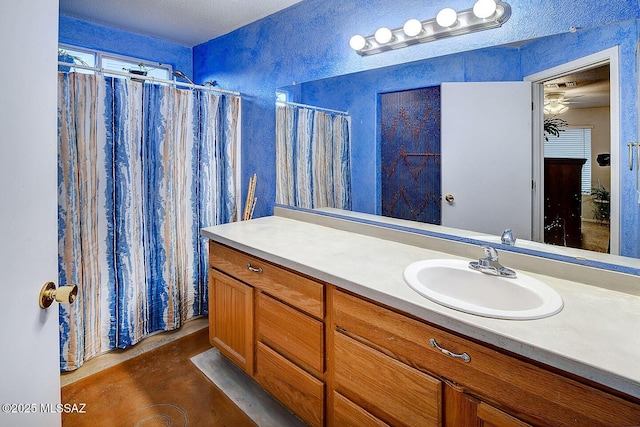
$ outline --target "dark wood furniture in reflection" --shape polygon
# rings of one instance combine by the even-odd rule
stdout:
[[[582,198],[581,191],[581,172],[586,159],[562,158],[544,158],[544,242],[557,245],[580,248],[582,244],[581,221]]]

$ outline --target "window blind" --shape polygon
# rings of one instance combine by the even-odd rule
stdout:
[[[582,169],[582,175],[581,188],[582,194],[591,194],[591,178],[591,128],[567,128],[562,131],[558,137],[552,135],[548,136],[548,141],[544,141],[544,158],[580,158],[587,159]]]

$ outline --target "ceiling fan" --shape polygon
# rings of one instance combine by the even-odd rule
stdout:
[[[575,103],[572,100],[583,95],[572,97],[566,97],[563,93],[557,92],[549,93],[544,95],[544,105],[543,110],[545,114],[561,114],[567,111],[569,108],[568,104]]]

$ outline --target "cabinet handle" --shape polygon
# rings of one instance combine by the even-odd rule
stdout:
[[[441,352],[445,354],[454,358],[458,358],[463,360],[463,361],[467,363],[471,361],[471,358],[466,352],[459,354],[454,353],[450,351],[439,346],[437,342],[434,338],[430,338],[429,342],[432,346],[436,348]]]
[[[247,265],[248,270],[256,273],[261,274],[263,273],[263,269],[259,267],[258,268],[254,267],[249,263]]]

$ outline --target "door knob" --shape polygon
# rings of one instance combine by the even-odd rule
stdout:
[[[68,285],[57,288],[53,282],[46,282],[41,290],[39,298],[39,304],[41,308],[46,309],[52,304],[54,300],[60,303],[73,303],[77,297],[78,289],[77,285]]]
[[[445,195],[445,200],[450,204],[452,204],[454,201],[454,196],[450,194],[446,194],[448,195]]]

